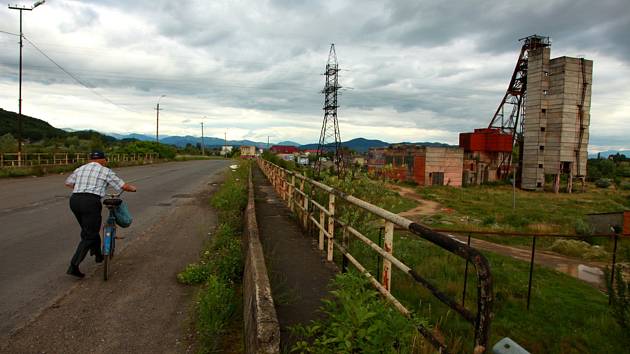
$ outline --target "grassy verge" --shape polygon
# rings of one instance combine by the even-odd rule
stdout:
[[[201,253],[200,259],[197,263],[189,264],[177,277],[178,281],[185,284],[201,284],[196,303],[195,314],[195,325],[198,335],[198,347],[200,353],[208,353],[215,352],[224,348],[234,352],[242,351],[242,341],[239,334],[240,326],[236,324],[242,321],[240,317],[242,305],[241,287],[243,266],[241,250],[242,216],[247,200],[247,181],[249,164],[243,163],[236,170],[231,172],[220,189],[212,198],[211,203],[218,213],[218,225],[214,233],[207,241]]]

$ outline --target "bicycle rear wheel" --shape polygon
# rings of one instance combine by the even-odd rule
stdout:
[[[111,226],[106,226],[104,229],[103,250],[102,251],[104,259],[103,260],[103,278],[106,282],[109,277],[109,270],[111,266],[111,260],[113,256],[114,249],[115,235],[115,228]]]

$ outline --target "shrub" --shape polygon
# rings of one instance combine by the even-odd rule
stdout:
[[[611,179],[603,178],[599,178],[595,183],[596,186],[600,188],[607,188],[612,184],[610,180]]]
[[[292,348],[292,352],[309,353],[387,353],[412,352],[419,335],[416,328],[420,321],[408,319],[383,300],[378,292],[373,289],[365,277],[353,272],[338,275],[334,281],[335,290],[331,292],[335,300],[322,300],[323,304],[321,309],[326,315],[325,319],[313,322],[307,326],[299,325],[291,329],[293,334],[300,338]]]
[[[177,276],[177,280],[181,283],[190,285],[195,284],[201,284],[209,278],[211,274],[211,270],[208,264],[203,264],[194,263],[187,265],[184,271],[180,272]]]
[[[550,248],[552,251],[569,256],[571,256],[586,259],[600,259],[608,257],[608,253],[603,249],[599,246],[593,246],[586,242],[577,240],[559,239],[554,242]]]
[[[630,181],[624,181],[620,183],[619,186],[622,190],[630,190]]]

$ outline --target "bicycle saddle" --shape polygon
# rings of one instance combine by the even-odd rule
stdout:
[[[122,203],[122,199],[114,198],[103,199],[103,204],[107,206],[118,206]]]

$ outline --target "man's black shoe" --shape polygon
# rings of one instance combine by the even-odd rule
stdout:
[[[99,252],[99,253],[95,255],[95,262],[98,263],[102,263],[104,259],[104,258],[103,254]]]
[[[70,265],[70,266],[67,271],[67,274],[75,276],[79,278],[82,278],[86,275],[80,271],[78,266]]]

